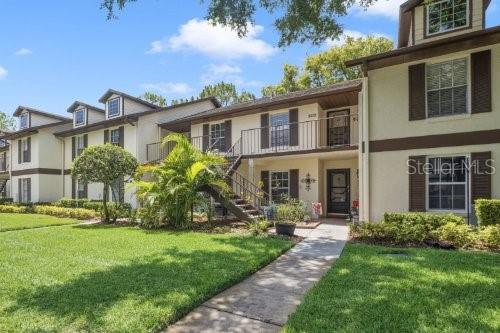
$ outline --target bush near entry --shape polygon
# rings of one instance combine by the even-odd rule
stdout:
[[[475,208],[478,221],[481,226],[494,225],[500,225],[500,199],[479,199],[475,201]]]
[[[469,247],[474,248],[481,248],[496,249],[500,248],[500,225],[497,225],[485,227],[473,228],[465,224],[465,218],[451,214],[444,215],[423,213],[385,213],[384,220],[378,223],[365,223],[358,225],[350,225],[351,236],[355,239],[363,241],[377,242],[408,246],[417,245],[425,245],[429,243],[443,242],[447,242],[457,248]]]

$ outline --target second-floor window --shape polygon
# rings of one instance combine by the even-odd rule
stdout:
[[[76,110],[74,114],[75,122],[75,126],[80,126],[85,125],[85,109],[78,109],[80,110]]]
[[[22,158],[21,163],[31,162],[30,161],[30,145],[28,139],[23,139],[21,142],[21,154]]]
[[[427,111],[428,117],[435,117],[459,114],[463,114],[468,112],[468,73],[467,57],[450,61],[427,65],[426,73],[427,89]]]
[[[19,119],[19,127],[21,130],[24,129],[28,128],[29,124],[28,123],[28,117],[29,117],[28,113],[22,113]]]
[[[83,135],[81,136],[77,136],[76,139],[75,143],[76,147],[75,147],[77,155],[77,156],[81,154],[85,148],[84,136]]]
[[[110,143],[116,145],[120,145],[120,131],[119,129],[115,129],[110,131]]]
[[[211,149],[216,149],[220,151],[225,151],[225,124],[223,123],[220,123],[216,124],[212,124],[210,128],[210,145]]]
[[[426,19],[427,25],[427,34],[431,35],[466,27],[468,23],[469,0],[445,0],[431,3],[432,4],[427,5],[427,15]]]
[[[287,112],[285,113],[275,114],[270,116],[271,128],[271,147],[288,146],[289,144],[289,113]]]

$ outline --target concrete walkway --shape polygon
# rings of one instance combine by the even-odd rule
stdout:
[[[174,333],[197,332],[279,332],[282,326],[286,323],[288,316],[294,311],[304,295],[327,271],[341,253],[347,239],[348,230],[344,221],[329,219],[313,230],[297,229],[295,233],[307,238],[273,262],[245,280],[214,297],[195,309],[184,318],[168,328],[166,332]]]

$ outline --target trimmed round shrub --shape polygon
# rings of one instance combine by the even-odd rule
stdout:
[[[451,242],[455,247],[464,247],[474,242],[474,233],[472,233],[470,227],[464,224],[458,224],[451,222],[449,222],[436,230],[435,234],[438,240]]]
[[[500,248],[500,225],[490,225],[492,226],[488,226],[480,228],[478,234],[478,239],[484,246],[497,249]]]
[[[500,225],[500,199],[479,199],[475,201],[475,207],[476,215],[478,219],[478,223],[482,226],[493,225]]]

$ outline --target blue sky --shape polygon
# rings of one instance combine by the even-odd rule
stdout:
[[[140,0],[119,13],[119,19],[108,21],[104,11],[99,9],[100,0],[60,1],[25,0],[20,6],[18,0],[0,0],[0,110],[11,114],[18,105],[32,106],[50,112],[66,115],[66,110],[73,101],[80,100],[99,106],[97,100],[109,87],[139,96],[147,89],[160,93],[171,99],[196,95],[205,84],[224,80],[233,82],[241,89],[249,90],[260,96],[260,88],[264,85],[277,82],[281,76],[281,68],[284,63],[302,64],[305,57],[338,42],[327,43],[321,47],[299,44],[283,49],[276,49],[277,35],[272,26],[273,17],[261,11],[256,18],[256,25],[246,39],[238,40],[233,32],[208,26],[203,19],[206,8],[197,0]],[[379,0],[377,4],[366,12],[354,7],[347,16],[340,19],[346,32],[351,35],[376,34],[396,38],[398,8],[402,0]],[[500,0],[493,0],[488,12],[487,27],[500,24]]]

